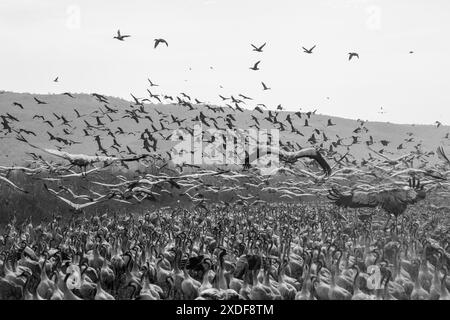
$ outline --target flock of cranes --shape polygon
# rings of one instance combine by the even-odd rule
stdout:
[[[1,111],[0,138],[18,141],[18,147],[27,150],[28,164],[0,166],[0,192],[5,186],[27,196],[28,190],[14,181],[12,173],[18,172],[33,179],[51,198],[67,206],[75,213],[66,225],[55,215],[50,223],[10,220],[0,240],[0,299],[337,299],[449,299],[447,275],[449,238],[433,236],[439,226],[414,213],[406,214],[408,205],[424,203],[423,213],[447,216],[449,207],[427,204],[428,194],[443,198],[449,195],[450,161],[443,147],[425,151],[411,132],[395,149],[405,154],[397,157],[388,156],[392,142],[372,136],[366,121],[359,120],[350,136],[330,135],[329,130],[340,125],[329,118],[318,126],[312,123],[317,111],[284,112],[280,104],[273,111],[242,93],[219,97],[225,105],[213,106],[183,92],[176,96],[154,92],[160,86],[149,79],[148,98],[139,98],[131,94],[132,101],[126,107],[117,107],[110,97],[95,93],[89,96],[90,110],[75,107],[69,110],[59,108],[50,99],[35,96],[27,101],[14,101]],[[243,124],[256,130],[277,129],[280,133],[279,148],[265,146],[252,154],[246,152],[240,163],[232,165],[220,163],[207,167],[189,162],[175,163],[169,147],[177,131],[193,138],[195,123],[202,126],[202,144],[218,144],[224,157],[230,145],[237,145],[237,137],[230,143],[227,133],[239,131]],[[87,210],[105,202],[116,202],[124,205],[158,203],[162,195],[173,198],[173,207],[180,198],[189,203],[189,209],[161,209],[141,217],[131,214],[121,218],[117,214],[86,217]],[[276,167],[255,165],[250,159],[276,154],[280,162]],[[127,169],[131,174],[114,173],[111,183],[102,179],[113,166]],[[368,149],[369,158],[359,159],[352,155],[353,147],[361,145]],[[95,143],[96,152],[73,153],[68,150]],[[374,267],[381,272],[377,289],[370,287]],[[57,98],[75,103],[81,96],[66,92]],[[317,206],[297,203],[308,197],[318,198],[323,203]],[[118,31],[114,39],[123,41],[131,36]],[[169,44],[165,39],[156,38],[154,48]],[[267,43],[251,46],[255,52],[262,53]],[[75,179],[84,183],[83,191],[72,186]],[[278,205],[271,204],[266,195],[277,196]],[[248,68],[253,71],[260,71],[260,60]],[[140,149],[132,149],[129,140],[139,141]],[[35,114],[26,114],[30,106],[42,110]],[[305,54],[314,54],[315,46],[308,48],[302,47]],[[359,53],[349,52],[349,60],[359,59]],[[261,81],[263,91],[272,89]],[[300,136],[307,146],[296,141]],[[377,208],[382,208],[385,214],[378,214]],[[360,214],[366,208],[371,214]],[[193,155],[193,150],[182,150]]]
[[[74,200],[88,201],[89,207],[106,199],[126,203],[145,200],[156,201],[161,193],[185,197],[196,204],[202,205],[222,194],[229,194],[233,200],[245,204],[264,202],[264,192],[275,194],[286,200],[297,200],[305,196],[327,196],[339,205],[352,208],[381,206],[388,212],[397,216],[405,210],[406,205],[424,197],[423,193],[435,189],[442,193],[447,192],[450,162],[443,148],[439,147],[436,152],[424,151],[416,145],[415,150],[396,158],[389,157],[384,150],[391,142],[383,139],[378,142],[383,148],[379,150],[374,150],[375,141],[371,135],[365,143],[370,155],[369,159],[351,160],[352,145],[361,144],[362,134],[371,134],[365,122],[361,121],[351,137],[332,140],[326,134],[325,129],[314,128],[311,137],[306,141],[313,147],[306,147],[281,139],[279,148],[267,147],[265,151],[258,149],[253,156],[262,157],[267,153],[276,153],[281,165],[262,175],[261,167],[251,164],[248,152],[240,165],[218,164],[215,168],[207,169],[188,162],[176,164],[172,162],[172,154],[158,147],[160,143],[170,141],[175,130],[182,131],[187,135],[193,135],[192,124],[201,123],[204,127],[203,134],[211,127],[222,135],[222,153],[226,153],[226,130],[239,129],[237,120],[240,114],[248,116],[255,129],[271,126],[293,135],[304,136],[301,129],[295,126],[299,119],[305,119],[305,128],[315,112],[304,112],[286,113],[279,111],[263,110],[257,105],[253,111],[245,110],[239,105],[245,105],[251,98],[241,94],[237,98],[233,96],[224,99],[234,101],[235,106],[215,107],[205,104],[198,104],[199,100],[183,93],[175,98],[153,94],[154,97],[172,100],[181,110],[186,109],[184,118],[159,108],[151,107],[132,94],[134,103],[124,110],[111,105],[107,97],[97,94],[92,95],[102,106],[90,113],[82,114],[74,107],[72,115],[52,112],[54,119],[49,119],[45,113],[32,115],[32,121],[40,121],[51,128],[62,127],[62,135],[48,130],[49,143],[57,146],[50,148],[38,145],[36,132],[20,126],[21,118],[8,112],[2,114],[4,135],[21,143],[33,151],[28,153],[32,158],[26,167],[0,167],[0,176],[3,182],[21,192],[27,191],[7,178],[10,171],[18,171],[46,182],[46,190],[54,190],[48,183],[60,186],[68,179],[76,177],[90,181],[90,195],[80,196],[65,189],[49,192],[78,211],[85,207]],[[119,182],[108,185],[89,177],[106,171],[112,165],[150,168],[155,166],[161,169],[157,175],[139,171],[132,180],[118,175]],[[82,143],[80,137],[85,140],[94,139],[98,149],[95,155],[69,153],[63,149]],[[120,116],[137,124],[146,121],[143,132],[132,131],[126,132],[120,125]],[[130,135],[142,141],[142,151],[132,150],[130,146],[120,142],[120,137]],[[396,150],[400,150],[415,141],[410,134]],[[105,134],[112,139],[113,145],[107,148],[103,143]],[[322,128],[332,128],[337,125],[329,118]],[[27,104],[14,101],[13,106],[25,110]],[[440,161],[432,166],[428,159],[436,155]],[[202,143],[211,143],[219,137],[213,135],[208,139],[204,139]],[[46,155],[61,160],[55,162],[46,160]],[[209,176],[214,176],[214,183],[203,180]],[[34,97],[36,104],[48,103]],[[64,94],[67,98],[77,100],[76,96]],[[65,199],[64,193],[71,195],[74,199]],[[158,86],[149,79],[150,87]],[[416,180],[421,179],[420,189]],[[303,163],[302,167],[298,165],[300,159]],[[293,117],[299,118],[295,124]],[[419,167],[413,167],[419,161]],[[412,181],[408,187],[408,178]],[[320,166],[321,174],[316,168]]]

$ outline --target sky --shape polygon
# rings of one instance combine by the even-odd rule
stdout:
[[[0,5],[0,90],[37,93],[96,92],[131,100],[130,92],[141,98],[147,97],[148,77],[160,86],[151,88],[151,92],[175,95],[183,92],[211,104],[222,104],[218,94],[226,96],[242,94],[253,98],[253,104],[262,103],[273,109],[279,104],[289,111],[307,111],[317,109],[318,113],[355,119],[401,123],[431,124],[438,120],[445,124],[450,123],[450,18],[450,2],[446,0],[157,0],[130,0],[126,1],[104,0],[1,0]],[[114,39],[117,29],[132,36],[122,42]],[[154,38],[165,38],[170,45],[153,48]],[[260,45],[267,42],[263,53],[253,52],[250,44]],[[358,52],[360,59],[348,60],[348,52]],[[309,48],[316,45],[312,55],[303,53],[302,46]],[[253,71],[248,68],[260,60],[260,71]],[[272,90],[262,91],[261,80]],[[58,75],[59,83],[52,82]]]

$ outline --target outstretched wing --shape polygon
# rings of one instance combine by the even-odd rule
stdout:
[[[0,181],[4,181],[5,182],[11,186],[16,190],[20,191],[24,193],[28,193],[29,192],[21,188],[5,177],[1,175],[0,176]]]
[[[268,147],[265,151],[258,148],[259,149],[250,155],[250,159],[255,159],[258,153],[260,158],[269,152],[273,155],[278,154],[280,161],[291,163],[295,163],[299,158],[307,157],[315,160],[320,166],[328,177],[331,173],[331,168],[327,162],[320,153],[320,152],[313,147],[300,150],[300,151],[289,152],[281,149]]]
[[[356,208],[371,207],[375,207],[379,205],[379,198],[377,192],[368,192],[358,191],[344,194],[335,188],[332,188],[329,192],[328,199],[332,200],[336,205],[341,207],[348,208]]]
[[[328,175],[332,174],[331,173],[331,168],[327,162],[320,153],[319,151],[318,151],[314,148],[306,148],[308,149],[303,149],[299,151],[293,152],[288,152],[281,150],[279,150],[280,159],[287,162],[294,162],[298,160],[299,158],[304,157],[310,158],[315,160],[325,172]]]
[[[446,163],[450,165],[450,160],[446,155],[442,146],[441,146],[439,147],[438,147],[436,152],[438,156],[441,160],[446,162]]]

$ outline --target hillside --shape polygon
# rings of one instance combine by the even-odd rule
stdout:
[[[171,116],[180,119],[188,119],[182,123],[182,127],[192,127],[195,119],[201,112],[209,118],[208,123],[213,128],[211,118],[215,118],[219,127],[226,128],[224,118],[227,113],[231,113],[236,120],[233,126],[244,129],[256,124],[252,116],[257,118],[261,128],[270,129],[281,127],[263,119],[268,116],[268,110],[262,109],[263,113],[253,110],[255,106],[249,100],[239,105],[246,109],[242,112],[225,107],[225,112],[214,112],[202,105],[193,104],[195,110],[176,104],[145,104],[143,108],[147,113],[138,113],[139,119],[134,120],[130,117],[122,118],[132,110],[139,110],[137,105],[128,101],[108,96],[106,103],[89,94],[73,94],[73,98],[63,94],[41,95],[22,93],[2,92],[0,96],[0,116],[5,116],[9,127],[17,131],[21,129],[32,131],[36,136],[21,131],[22,136],[31,143],[40,147],[53,148],[61,147],[71,153],[97,154],[97,144],[93,137],[97,135],[101,137],[101,142],[110,155],[118,154],[117,150],[111,149],[113,138],[107,131],[117,132],[119,126],[125,134],[115,134],[115,138],[120,147],[117,149],[124,154],[128,153],[127,146],[136,153],[144,153],[143,141],[138,138],[147,128],[157,140],[157,152],[162,154],[171,148],[173,143],[165,139],[179,126],[171,120]],[[367,122],[362,125],[359,121],[324,115],[314,114],[308,119],[309,127],[304,126],[307,115],[302,112],[301,119],[292,112],[279,111],[276,120],[286,125],[285,130],[280,132],[280,137],[283,144],[290,142],[298,149],[297,142],[302,148],[313,144],[307,141],[317,128],[321,134],[314,133],[316,140],[315,145],[321,145],[324,150],[329,150],[330,144],[337,142],[340,136],[342,145],[350,145],[350,154],[358,161],[367,157],[370,151],[365,144],[372,135],[374,144],[370,147],[376,150],[384,149],[384,154],[390,157],[398,156],[414,150],[418,144],[422,151],[435,151],[439,145],[450,146],[449,126],[396,124],[376,122]],[[22,165],[28,158],[25,153],[37,151],[16,139],[17,134],[0,125],[0,165]],[[49,133],[54,136],[72,140],[76,144],[68,145],[49,139]],[[286,120],[289,114],[293,125],[302,135],[291,132],[291,126]],[[348,148],[344,146],[338,146],[332,149],[342,155]],[[85,121],[96,127],[83,132],[87,125]],[[36,114],[50,121],[53,127],[40,118],[35,118]],[[353,135],[358,137],[358,143],[351,145]],[[390,142],[386,147],[381,144],[382,139]],[[118,112],[107,112],[106,105]],[[162,122],[165,128],[161,130],[161,117],[167,118]],[[47,103],[39,105],[33,98]],[[97,126],[97,115],[103,125]],[[327,126],[328,118],[335,126]],[[61,115],[67,120],[68,124],[64,125]],[[359,127],[363,129],[357,133],[352,132]],[[82,115],[79,119],[74,109]],[[8,114],[19,121],[8,118]],[[13,103],[21,104],[23,109]],[[403,148],[397,149],[401,143]],[[152,123],[157,130],[151,127]]]

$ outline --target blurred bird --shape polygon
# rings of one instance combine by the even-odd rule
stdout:
[[[154,48],[156,49],[160,43],[165,44],[168,48],[168,44],[166,40],[161,38],[157,38],[159,39],[154,39]]]
[[[252,44],[250,45],[253,47],[253,51],[260,52],[264,52],[261,50],[265,47],[266,43],[265,43],[259,47],[256,46]]]
[[[359,54],[354,52],[350,52],[349,54],[348,52],[349,57],[349,61],[354,57],[358,58],[359,60]]]
[[[315,44],[312,48],[308,49],[307,49],[304,47],[301,48],[304,50],[304,53],[312,54],[314,49],[315,49],[316,45]]]
[[[119,40],[120,41],[124,41],[125,38],[130,37],[132,36],[128,35],[121,35],[120,30],[118,30],[117,33],[117,35],[112,38]]]

